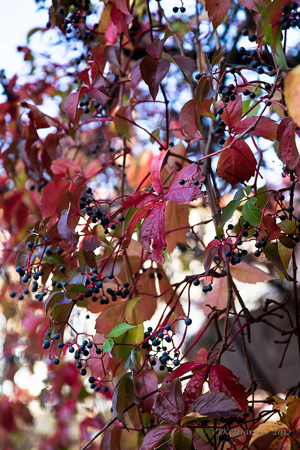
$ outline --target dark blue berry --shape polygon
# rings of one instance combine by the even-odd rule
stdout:
[[[30,249],[32,249],[34,244],[32,244],[34,243],[30,241],[27,243],[27,247]]]
[[[59,269],[63,274],[65,271],[66,270],[64,266],[60,266]]]
[[[184,179],[180,179],[179,182],[180,185],[184,185],[185,184],[185,180]]]
[[[57,365],[61,362],[60,361],[58,358],[54,358],[53,361],[54,364]]]
[[[42,347],[44,348],[42,349],[48,349],[50,346],[50,341],[49,340],[45,340]]]
[[[189,326],[190,324],[191,326],[192,320],[193,319],[188,318],[186,318],[185,321],[185,325]]]
[[[171,330],[171,326],[168,324],[166,325],[164,326],[166,327],[164,327],[166,331],[170,331]]]
[[[60,334],[56,333],[53,337],[55,340],[59,340],[60,338]]]

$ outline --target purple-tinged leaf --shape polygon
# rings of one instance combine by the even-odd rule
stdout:
[[[77,243],[78,241],[78,236],[73,230],[70,223],[70,205],[69,208],[62,211],[62,213],[57,225],[58,232],[60,236],[65,242],[70,243]]]
[[[167,194],[165,195],[165,199],[173,201],[179,204],[186,204],[203,196],[204,194],[200,188],[205,178],[199,167],[195,164],[191,164],[184,168],[177,173],[169,186]],[[184,185],[180,185],[178,181],[182,179],[186,181]],[[199,181],[200,185],[196,187],[193,183],[193,181]]]
[[[196,114],[198,114],[197,109],[197,105],[195,99],[192,99],[185,103],[181,110],[179,114],[179,121],[183,134],[187,136],[190,139],[194,139],[199,140],[203,139],[199,132],[197,125],[196,118]],[[200,121],[199,124],[200,127]]]
[[[69,284],[72,285],[81,285],[82,283],[83,287],[86,283],[87,277],[86,273],[87,271],[87,264],[84,264],[78,268],[75,273],[76,274],[73,274],[69,280]]]
[[[159,156],[154,157],[151,162],[150,169],[151,177],[151,181],[154,191],[160,195],[163,195],[163,188],[160,177],[160,172],[165,158],[167,154],[167,152],[161,152]]]
[[[121,69],[121,67],[119,59],[119,55],[117,52],[117,48],[113,45],[107,45],[104,50],[104,55],[106,59],[109,63],[113,65],[119,69]]]
[[[228,395],[223,392],[213,392],[204,394],[197,399],[189,406],[188,413],[196,412],[210,419],[221,417],[229,417],[234,416],[236,417],[241,415],[242,411],[238,410],[236,402]]]
[[[158,91],[160,84],[167,74],[169,70],[170,65],[170,61],[157,61],[150,56],[145,56],[142,60],[140,64],[140,69],[142,77],[145,82],[149,87],[150,93],[154,101],[155,101]]]
[[[174,428],[169,425],[161,425],[159,426],[154,428],[149,431],[146,435],[143,440],[143,442],[139,449],[140,450],[150,450],[156,447],[162,439],[166,436],[171,433]]]
[[[187,78],[191,78],[193,73],[195,70],[195,60],[189,57],[182,55],[178,55],[172,57],[175,62],[180,69],[186,76]]]
[[[169,384],[163,386],[157,396],[153,410],[153,414],[154,414],[165,421],[170,424],[179,424],[184,414],[184,400],[181,389],[181,381],[177,378]]]
[[[164,40],[157,40],[150,44],[146,47],[146,51],[152,58],[156,60],[160,60],[161,58],[163,48],[164,44]]]
[[[80,98],[85,94],[88,88],[84,85],[79,91],[69,94],[69,95],[66,100],[64,108],[64,111],[66,115],[70,121],[73,125],[78,125],[77,109]]]
[[[143,59],[139,59],[133,66],[131,70],[131,82],[134,90],[136,89],[139,84],[142,80],[143,79],[141,73],[140,68],[140,64],[142,60]]]
[[[165,200],[148,212],[141,226],[140,235],[140,241],[142,245],[145,249],[151,249],[150,259],[151,259],[162,264],[164,263],[164,257],[162,253],[166,246],[165,229],[165,218],[164,214],[165,204]]]
[[[105,87],[95,88],[97,87],[90,87],[86,92],[87,95],[98,102],[102,103],[103,102],[110,99],[110,96],[108,95]]]

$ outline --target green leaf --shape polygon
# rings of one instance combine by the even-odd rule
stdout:
[[[248,196],[250,195],[251,191],[251,187],[250,186],[246,186],[245,191]]]
[[[27,40],[27,43],[29,43],[31,36],[38,31],[42,31],[43,33],[44,29],[39,27],[36,27],[32,29],[28,32],[26,40]]]
[[[221,224],[217,231],[217,235],[219,239],[220,239],[224,225],[228,220],[230,220],[235,211],[239,206],[240,204],[240,200],[233,200],[229,202],[223,210],[221,218]]]
[[[234,196],[234,200],[240,200],[244,197],[244,193],[243,189],[239,188],[236,192]]]
[[[257,207],[255,205],[257,201],[257,197],[251,197],[245,204],[242,209],[242,213],[244,220],[249,222],[251,226],[258,226],[260,223],[262,214],[261,210]]]
[[[227,49],[225,44],[223,45],[214,51],[211,62],[212,67],[220,62],[220,61],[225,53]]]
[[[274,42],[274,40],[272,28],[268,20],[262,19],[261,21],[264,31],[264,35],[267,45],[273,46]]]
[[[150,141],[153,145],[155,143],[155,139],[153,138],[155,138],[159,139],[160,129],[155,129],[151,134]]]
[[[111,350],[112,350],[114,346],[114,343],[113,339],[109,338],[104,341],[103,346],[102,348],[103,352],[111,352]]]
[[[282,71],[286,72],[288,71],[287,64],[284,52],[282,46],[281,42],[282,38],[282,34],[281,29],[282,31],[282,26],[278,26],[277,32],[276,34],[275,49],[275,53],[274,55],[276,62]]]
[[[138,347],[134,347],[131,351],[129,356],[128,357],[125,362],[125,368],[127,368],[129,370],[133,370],[137,371],[138,367],[137,362],[137,354],[140,350],[140,348]]]
[[[134,326],[125,323],[121,323],[114,327],[108,335],[110,337],[116,337],[120,336],[128,330],[132,328],[134,328]]]
[[[233,200],[229,202],[223,210],[221,220],[221,224],[225,224],[228,220],[230,220],[235,211],[239,206],[240,205],[240,201],[238,200]]]

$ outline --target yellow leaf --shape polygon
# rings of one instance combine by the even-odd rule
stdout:
[[[298,65],[287,75],[284,81],[284,90],[286,105],[287,103],[288,112],[294,122],[300,127],[300,104],[299,100],[300,94],[300,65]]]
[[[282,435],[284,432],[288,433],[289,431],[288,427],[287,427],[281,422],[274,423],[270,422],[267,422],[260,425],[254,430],[253,431],[252,437],[249,444],[250,446],[258,439],[270,433],[273,433],[273,435],[279,435],[279,431],[280,431]]]

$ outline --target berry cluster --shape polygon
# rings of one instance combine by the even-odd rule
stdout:
[[[298,27],[299,29],[300,27],[300,17],[298,11],[299,5],[295,2],[291,2],[290,5],[282,5],[282,15],[280,19],[280,21],[283,25],[285,29]]]
[[[165,327],[154,332],[152,327],[148,327],[147,331],[144,334],[144,341],[141,347],[149,351],[148,356],[149,362],[152,367],[157,365],[157,359],[160,363],[159,370],[163,372],[166,368],[170,373],[176,367],[180,365],[178,357],[180,353],[178,349],[174,347],[173,340],[175,333],[172,329],[171,325],[167,324]],[[192,324],[192,320],[189,318],[185,318],[185,325],[188,326]],[[172,343],[173,344],[172,348],[168,350],[168,347],[164,343],[168,344]]]
[[[105,214],[101,212],[98,203],[92,196],[92,191],[90,187],[88,187],[85,194],[80,197],[79,209],[86,210],[86,214],[91,218],[92,223],[96,223],[99,221],[104,229],[104,233],[107,234],[109,233],[109,229],[112,231],[116,229],[118,222],[124,222],[124,216],[120,215],[117,221],[111,221],[109,217]]]

